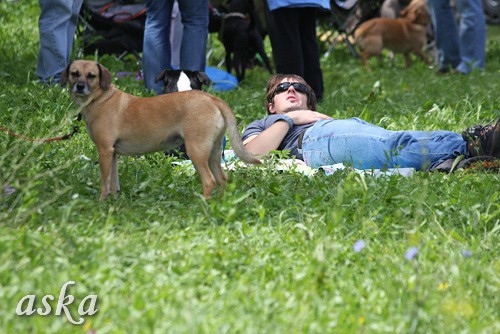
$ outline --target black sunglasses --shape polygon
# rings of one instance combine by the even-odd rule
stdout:
[[[275,89],[273,95],[279,94],[288,90],[290,86],[293,86],[294,88],[297,92],[307,94],[308,90],[307,86],[301,83],[297,82],[285,82],[278,84]]]

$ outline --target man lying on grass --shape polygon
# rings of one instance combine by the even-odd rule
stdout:
[[[439,169],[439,165],[463,155],[466,159],[481,156],[481,159],[488,160],[500,157],[500,118],[496,123],[483,126],[477,125],[469,128],[461,134],[448,131],[390,131],[366,122],[358,118],[342,119],[335,119],[316,111],[316,98],[313,91],[303,78],[296,75],[278,74],[271,77],[267,85],[266,98],[268,117],[252,122],[245,130],[242,136],[243,142],[248,150],[254,154],[267,154],[273,150],[290,150],[291,154],[302,160],[312,168],[339,163],[348,164],[360,169],[373,169],[402,167],[411,167],[417,170]]]

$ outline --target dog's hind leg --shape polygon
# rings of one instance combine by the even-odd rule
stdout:
[[[226,183],[228,179],[227,175],[225,173],[222,168],[221,163],[220,154],[217,156],[211,156],[209,162],[209,166],[215,178],[216,182],[219,187],[224,188],[226,187]]]
[[[221,160],[222,154],[221,144],[223,136],[221,136],[215,141],[209,160],[209,166],[214,176],[217,183],[221,187],[225,187],[228,180],[228,178],[223,169],[221,165]]]
[[[203,190],[203,194],[205,198],[210,198],[216,183],[216,180],[211,170],[209,161],[210,157],[209,155],[210,149],[209,147],[201,147],[190,144],[186,142],[186,149],[187,153],[191,159],[193,165],[200,176],[202,184]]]
[[[203,190],[203,194],[205,198],[210,198],[213,190],[215,186],[216,182],[215,178],[210,169],[208,161],[203,160],[192,159],[192,162],[197,172],[199,173],[202,184]]]
[[[246,65],[245,62],[245,58],[243,54],[238,51],[236,51],[233,56],[233,68],[234,66],[236,72],[236,76],[238,80],[238,82],[242,82],[244,80],[245,76]]]

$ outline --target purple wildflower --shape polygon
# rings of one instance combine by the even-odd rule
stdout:
[[[361,239],[360,239],[358,240],[357,240],[353,246],[354,253],[355,251],[356,253],[361,251],[365,246],[365,242]]]
[[[407,252],[405,256],[406,259],[408,260],[412,260],[418,253],[418,248],[416,247],[411,247]]]
[[[16,191],[16,188],[10,186],[6,184],[5,183],[3,187],[6,195],[9,196],[13,195]]]
[[[468,258],[472,256],[472,252],[469,250],[462,250],[461,255],[466,258]]]

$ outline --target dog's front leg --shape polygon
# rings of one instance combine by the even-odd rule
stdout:
[[[363,66],[364,66],[366,70],[371,71],[371,69],[369,65],[369,58],[372,56],[366,51],[361,51],[360,54],[361,61]]]
[[[114,151],[112,158],[111,173],[110,180],[111,178],[111,183],[110,190],[111,194],[117,195],[119,193],[120,189],[118,174],[118,154]]]
[[[111,188],[111,184],[112,170],[114,150],[112,146],[98,147],[99,159],[99,163],[101,175],[101,189],[100,200],[106,199],[110,193]]]

